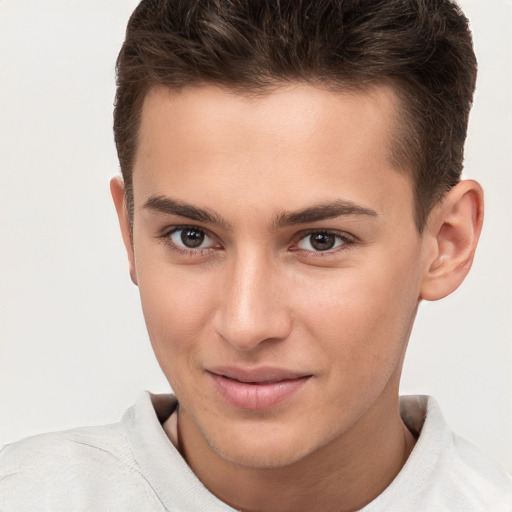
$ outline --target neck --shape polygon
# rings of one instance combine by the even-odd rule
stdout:
[[[295,512],[328,511],[342,512],[358,510],[382,493],[400,471],[413,448],[415,439],[400,419],[398,397],[396,391],[392,403],[381,396],[367,412],[347,431],[333,441],[294,463],[284,467],[272,468],[255,468],[236,465],[221,457],[212,450],[202,436],[180,431],[180,448],[184,457],[203,484],[221,500],[238,510],[246,512],[283,512],[291,510]]]

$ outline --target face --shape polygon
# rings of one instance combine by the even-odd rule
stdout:
[[[134,168],[133,269],[133,278],[139,286],[146,323],[157,358],[180,403],[180,435],[199,438],[225,460],[252,467],[282,466],[293,462],[346,435],[377,406],[385,415],[394,405],[403,356],[419,299],[424,257],[422,239],[415,228],[412,187],[408,175],[393,168],[390,151],[395,119],[396,99],[392,90],[381,85],[366,92],[337,93],[314,86],[297,84],[280,87],[264,95],[249,97],[211,86],[185,88],[180,92],[159,88],[148,94],[143,109],[139,148]]]

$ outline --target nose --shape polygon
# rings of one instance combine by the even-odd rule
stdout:
[[[240,255],[226,273],[224,281],[225,286],[221,293],[222,297],[216,315],[216,332],[226,342],[238,351],[248,352],[257,348],[263,342],[283,340],[289,335],[292,328],[292,314],[286,299],[286,289],[285,276],[279,270],[278,265],[261,255],[252,254],[244,257]]]

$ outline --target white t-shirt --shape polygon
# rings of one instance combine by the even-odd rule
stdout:
[[[120,423],[105,426],[80,428],[63,432],[39,435],[6,446],[0,453],[0,512],[32,512],[41,511],[64,512],[102,512],[106,511],[125,512],[234,512],[233,508],[220,501],[203,486],[167,437],[161,425],[177,407],[173,395],[155,395],[145,392],[124,415]],[[512,477],[466,441],[453,434],[446,425],[434,398],[410,396],[401,398],[402,417],[410,429],[421,434],[405,466],[386,490],[361,511],[367,512],[512,512]]]

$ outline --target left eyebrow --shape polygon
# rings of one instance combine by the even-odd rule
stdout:
[[[144,204],[144,208],[156,212],[183,217],[194,221],[227,227],[230,226],[229,222],[211,210],[200,208],[194,205],[164,196],[151,196]]]
[[[378,213],[374,210],[358,205],[350,201],[340,199],[314,206],[295,212],[284,212],[275,217],[274,224],[276,228],[298,224],[305,224],[345,216],[361,216],[378,217]]]

